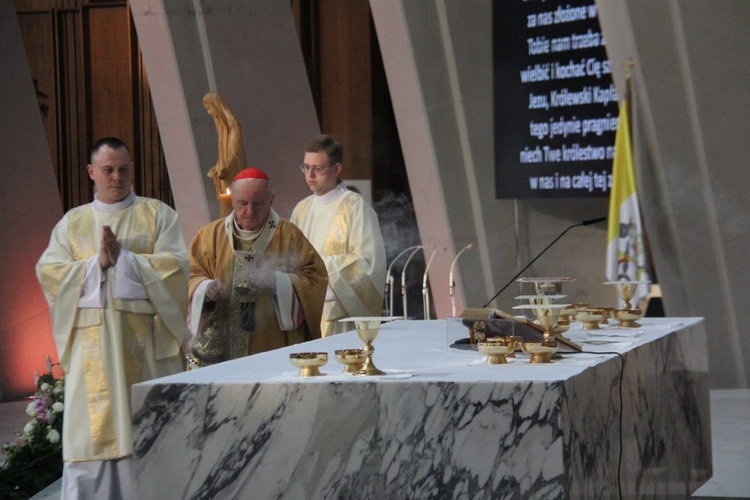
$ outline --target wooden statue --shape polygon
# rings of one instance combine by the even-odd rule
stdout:
[[[229,108],[220,94],[214,91],[209,91],[202,99],[203,104],[208,113],[214,118],[218,136],[218,159],[216,163],[207,173],[208,177],[212,178],[216,188],[217,199],[220,203],[220,216],[226,216],[231,210],[231,202],[227,211],[226,207],[229,199],[227,190],[236,174],[241,170],[246,167],[241,125]]]

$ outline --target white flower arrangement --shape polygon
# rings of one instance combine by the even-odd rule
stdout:
[[[64,375],[57,364],[53,364],[48,356],[46,360],[47,372],[40,376],[36,371],[34,375],[38,389],[33,398],[26,408],[26,412],[31,418],[13,443],[7,443],[2,447],[7,456],[7,461],[0,469],[0,498],[29,498],[60,477],[62,473],[62,428],[64,404]],[[52,371],[56,366],[60,374],[57,378]]]

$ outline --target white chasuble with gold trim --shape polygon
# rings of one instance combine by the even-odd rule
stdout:
[[[130,388],[135,383],[179,372],[183,369],[180,353],[180,346],[187,332],[185,318],[187,303],[187,255],[176,212],[157,200],[132,196],[132,200],[119,209],[99,210],[100,202],[89,204],[70,210],[53,231],[49,245],[37,264],[37,275],[49,304],[60,363],[66,374],[65,415],[63,427],[63,454],[66,461],[109,460],[133,454],[130,406]],[[110,226],[122,248],[117,264],[103,273],[104,300],[101,307],[79,307],[88,258],[97,257],[104,224]],[[112,291],[113,276],[119,266],[125,265],[123,255],[130,252],[128,265],[135,267],[132,275],[140,279],[146,298],[132,299],[114,298]]]

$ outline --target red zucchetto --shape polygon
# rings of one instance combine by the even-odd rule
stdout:
[[[242,179],[249,179],[253,178],[258,179],[270,180],[266,173],[259,169],[255,167],[249,167],[242,170],[235,176],[233,180],[236,181]]]

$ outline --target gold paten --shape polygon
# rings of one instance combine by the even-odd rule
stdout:
[[[638,286],[650,284],[650,281],[611,281],[603,283],[606,285],[612,285],[616,287],[618,296],[624,303],[624,308],[621,310],[634,310],[635,308],[631,305],[631,301],[635,296]]]

